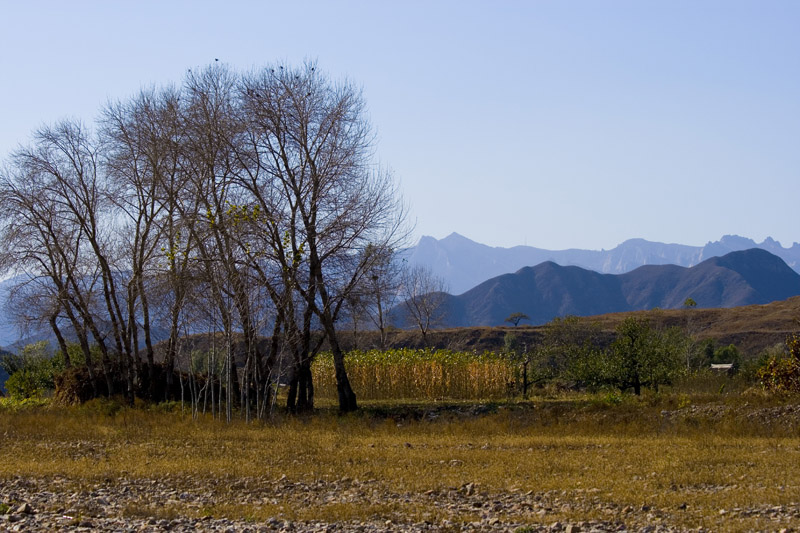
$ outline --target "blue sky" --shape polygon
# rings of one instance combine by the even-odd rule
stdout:
[[[630,237],[698,245],[730,233],[761,240],[770,235],[787,246],[800,238],[800,1],[638,1],[246,2],[100,2],[0,1],[0,71],[0,156],[5,157],[38,126],[69,116],[91,122],[108,99],[124,99],[143,86],[179,83],[186,70],[219,60],[244,70],[278,61],[298,63],[311,58],[333,78],[346,78],[362,87],[379,141],[376,154],[397,176],[415,223],[414,240],[423,234],[441,238],[454,231],[480,242],[501,247],[525,244],[546,248],[610,248]]]

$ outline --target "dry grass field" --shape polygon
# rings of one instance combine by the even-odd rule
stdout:
[[[121,408],[112,402],[99,401],[73,408],[0,409],[0,504],[10,511],[27,501],[38,515],[30,517],[29,527],[100,527],[106,519],[128,524],[140,519],[144,527],[176,529],[184,521],[197,528],[223,518],[239,528],[393,530],[397,529],[545,531],[570,530],[647,530],[775,531],[800,524],[800,409],[792,399],[774,400],[756,394],[723,396],[652,395],[639,398],[575,395],[535,399],[524,402],[476,403],[367,404],[360,414],[342,417],[324,409],[309,418],[278,417],[266,424],[225,423],[208,418],[193,419],[174,409]]]

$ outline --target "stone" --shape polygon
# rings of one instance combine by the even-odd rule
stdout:
[[[30,505],[26,502],[26,503],[21,504],[14,512],[18,514],[30,514],[34,513]]]

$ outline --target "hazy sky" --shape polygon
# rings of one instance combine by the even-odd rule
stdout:
[[[69,116],[91,122],[107,100],[127,98],[144,85],[178,83],[187,69],[220,60],[242,71],[280,60],[295,64],[311,58],[333,78],[347,78],[362,87],[379,140],[377,155],[396,174],[416,225],[414,236],[428,235],[441,238],[454,231],[480,242],[501,247],[525,244],[546,248],[610,248],[631,237],[698,245],[731,233],[762,240],[769,235],[788,246],[800,236],[800,1],[522,1],[206,2],[149,1],[109,2],[0,0],[0,157],[5,157],[38,126]]]

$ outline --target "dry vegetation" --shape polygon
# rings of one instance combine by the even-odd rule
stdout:
[[[615,328],[626,318],[632,316],[649,318],[656,326],[678,326],[698,340],[713,339],[720,345],[735,344],[743,353],[753,357],[763,350],[784,342],[788,334],[796,332],[800,326],[800,296],[763,305],[754,305],[731,308],[704,308],[639,311],[601,315],[579,318],[583,323],[597,325],[610,342]],[[533,346],[541,341],[543,326],[521,325],[517,327],[487,327],[432,330],[428,335],[428,346],[458,350],[497,350],[503,347],[503,336],[512,331],[521,341]],[[390,338],[390,346],[396,348],[411,347],[422,348],[422,339],[417,331],[394,331]],[[376,340],[367,338],[361,342],[360,346],[376,344]]]
[[[531,530],[557,521],[610,530],[624,525],[631,530],[654,524],[677,530],[704,528],[716,531],[778,530],[800,520],[800,411],[792,401],[780,403],[753,393],[746,395],[651,395],[638,399],[613,395],[539,398],[525,403],[372,405],[360,414],[340,417],[324,410],[310,418],[278,418],[267,424],[227,424],[209,419],[194,420],[175,411],[122,408],[108,401],[95,401],[81,408],[0,409],[0,501],[11,507],[23,503],[21,493],[46,490],[50,497],[32,504],[38,512],[71,517],[95,517],[111,513],[128,520],[185,518],[220,517],[282,527],[324,523],[371,524],[391,530],[401,524],[458,530],[471,524],[478,529]],[[98,495],[116,494],[115,505],[98,505]]]
[[[401,349],[389,350],[354,351],[347,354],[348,378],[363,400],[394,400],[401,399],[434,400],[446,398],[478,400],[499,399],[507,397],[516,378],[517,366],[501,353],[493,352],[476,353],[445,350],[422,350]],[[320,354],[312,367],[317,397],[336,398],[336,384],[332,359],[329,354]]]

